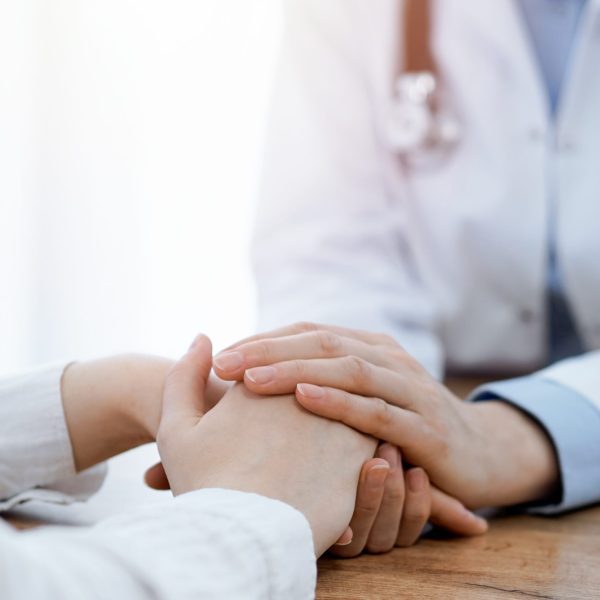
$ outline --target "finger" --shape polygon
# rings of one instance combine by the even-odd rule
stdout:
[[[353,532],[351,528],[352,527],[347,527],[343,534],[340,537],[336,543],[335,546],[341,547],[349,545],[352,541],[353,537]]]
[[[488,524],[486,520],[471,512],[459,501],[432,486],[432,503],[430,521],[435,525],[461,536],[474,536],[484,534],[488,529]]]
[[[162,464],[163,463],[158,463],[147,469],[144,476],[144,480],[147,486],[156,490],[170,490],[170,485]]]
[[[311,332],[324,330],[332,332],[342,336],[357,339],[372,344],[397,345],[397,342],[390,336],[384,333],[375,333],[364,330],[352,329],[339,326],[322,324],[307,322],[299,322],[297,323],[247,337],[231,345],[223,350],[226,351],[236,348],[241,345],[266,339],[283,337]]]
[[[409,470],[405,473],[406,493],[404,508],[396,542],[396,546],[405,547],[413,545],[419,538],[429,518],[431,511],[431,491],[429,479],[424,470],[420,468],[414,468]]]
[[[439,434],[429,427],[423,418],[415,413],[389,404],[378,398],[368,398],[336,389],[302,384],[297,387],[296,398],[305,409],[320,416],[341,422],[363,433],[398,446],[403,452],[406,459],[415,464],[422,464],[426,466],[437,459],[444,450],[444,444]]]
[[[204,406],[204,395],[212,364],[212,347],[209,338],[200,334],[194,341],[187,353],[175,364],[166,377],[163,398],[162,416],[161,420],[167,423],[181,419],[196,419],[202,415]]]
[[[405,494],[404,476],[400,452],[395,446],[385,443],[379,447],[376,456],[384,459],[390,466],[390,471],[385,481],[385,489],[380,507],[367,541],[366,549],[372,553],[384,553],[393,549],[396,541],[402,517]]]
[[[399,349],[392,353],[388,347],[367,343],[361,340],[344,336],[329,330],[324,329],[294,335],[263,339],[238,345],[233,351],[222,352],[214,358],[213,367],[218,376],[227,380],[241,380],[246,369],[299,359],[334,358],[352,355],[359,357],[373,364],[385,367],[393,367],[405,353]]]
[[[384,398],[389,402],[408,409],[418,410],[422,403],[420,396],[420,388],[413,375],[377,366],[357,356],[346,356],[339,358],[284,361],[273,365],[251,368],[244,373],[244,384],[252,391],[261,395],[278,395],[292,393],[298,384],[304,383],[341,389],[356,394],[367,396]]]
[[[353,538],[350,544],[342,546],[334,545],[329,551],[336,556],[348,558],[359,555],[365,548],[369,534],[378,512],[384,492],[385,480],[389,472],[389,465],[381,459],[375,458],[364,463],[360,476],[355,508],[350,524],[353,534]]]

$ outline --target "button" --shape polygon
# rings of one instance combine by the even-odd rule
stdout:
[[[571,153],[577,150],[577,144],[573,138],[566,136],[559,138],[558,149],[561,153]]]
[[[523,323],[527,324],[531,323],[535,321],[536,317],[534,310],[527,308],[522,308],[519,312],[519,320]]]
[[[528,136],[531,142],[539,143],[545,140],[546,136],[545,132],[542,128],[538,127],[532,127],[528,132]]]

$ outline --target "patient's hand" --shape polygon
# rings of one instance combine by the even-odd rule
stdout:
[[[159,425],[165,377],[175,361],[159,357],[130,354],[72,364],[66,368],[61,381],[62,401],[77,470],[83,470],[120,453],[142,444],[154,441]],[[218,402],[230,385],[212,376],[209,381],[201,409],[204,413]]]
[[[304,513],[312,528],[316,552],[320,554],[335,542],[345,530],[352,516],[361,465],[374,453],[376,444],[374,440],[341,424],[312,415],[299,406],[292,395],[257,399],[242,385],[233,386],[215,408],[202,417],[204,387],[211,368],[211,347],[207,338],[199,337],[186,356],[174,366],[166,380],[162,416],[157,439],[164,467],[174,495],[201,488],[218,487],[256,493],[286,502]]]

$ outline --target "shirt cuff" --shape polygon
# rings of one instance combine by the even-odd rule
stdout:
[[[62,364],[42,368],[29,373],[0,380],[0,456],[4,457],[0,465],[0,511],[7,510],[28,500],[40,500],[52,502],[65,503],[86,499],[100,488],[106,473],[106,467],[102,465],[77,474],[75,468],[71,445],[64,414],[61,393],[61,378],[66,366]]]
[[[484,385],[474,391],[468,400],[473,401],[499,400],[504,401],[522,410],[535,420],[543,427],[553,443],[558,460],[561,480],[562,497],[558,503],[528,508],[531,512],[553,514],[577,508],[600,501],[600,411],[590,401],[573,389],[539,376],[534,375]]]

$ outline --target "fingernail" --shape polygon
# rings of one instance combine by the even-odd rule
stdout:
[[[408,478],[408,487],[411,492],[416,493],[420,493],[426,490],[427,481],[426,474],[421,470],[417,470],[411,472]]]
[[[298,392],[303,396],[313,399],[320,399],[325,396],[325,392],[322,387],[311,384],[298,384],[297,387]]]
[[[243,364],[243,359],[242,355],[238,352],[227,352],[219,355],[213,360],[213,364],[219,369],[226,372],[231,372],[239,370]]]
[[[339,542],[334,545],[338,547],[343,547],[347,546],[351,544],[353,540],[353,538],[351,538],[347,541]]]
[[[256,384],[261,385],[266,384],[275,379],[276,373],[275,368],[268,366],[270,367],[260,367],[247,370],[245,374],[248,379],[252,382]]]
[[[385,480],[389,472],[389,466],[385,465],[377,465],[370,469],[367,475],[367,480],[368,484],[375,486],[381,485]]]

